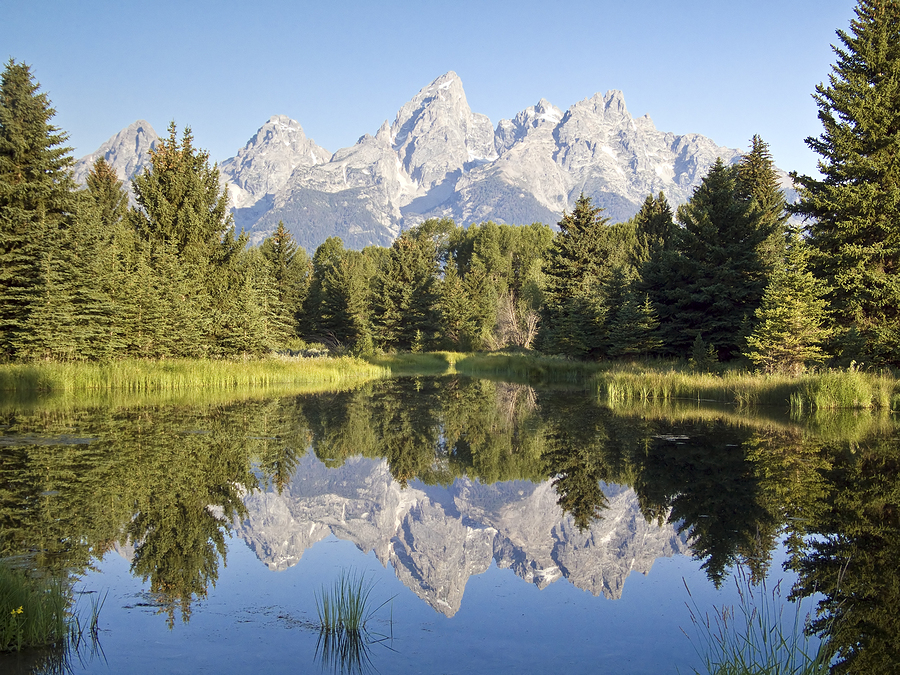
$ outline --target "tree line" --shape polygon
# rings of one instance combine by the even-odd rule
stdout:
[[[354,354],[399,350],[532,348],[576,358],[681,357],[704,369],[719,361],[747,360],[761,370],[795,372],[826,360],[894,366],[900,362],[900,200],[897,143],[900,32],[898,3],[862,0],[849,32],[839,31],[838,60],[828,86],[820,85],[815,96],[825,131],[807,142],[820,156],[820,178],[793,175],[801,199],[788,208],[766,142],[754,135],[749,152],[732,166],[718,159],[688,202],[673,210],[662,193],[648,196],[635,218],[612,225],[584,194],[554,229],[541,223],[517,226],[487,222],[464,228],[447,219],[432,219],[401,233],[391,246],[348,250],[337,236],[327,239],[309,259],[282,224],[257,247],[235,231],[216,166],[195,145],[189,128],[179,134],[174,122],[151,155],[150,166],[131,183],[132,199],[105,160],[96,161],[82,190],[73,184],[66,135],[50,123],[55,112],[27,66],[9,59],[0,88],[0,358],[78,360],[123,357],[222,357],[254,355],[316,343]],[[805,219],[792,225],[790,212]]]

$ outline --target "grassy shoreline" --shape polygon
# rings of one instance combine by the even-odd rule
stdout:
[[[132,392],[175,391],[202,389],[264,388],[285,385],[345,385],[390,376],[390,369],[351,357],[329,358],[277,358],[234,361],[190,359],[144,360],[133,359],[105,362],[73,362],[69,363],[43,362],[0,365],[0,392],[81,392],[114,390]]]
[[[891,372],[866,372],[855,369],[822,371],[798,376],[766,375],[725,368],[715,373],[698,373],[677,362],[582,362],[528,354],[436,353],[383,355],[366,358],[324,358],[274,357],[251,360],[127,360],[98,363],[59,363],[0,364],[0,391],[12,393],[45,392],[85,393],[90,392],[180,392],[196,390],[244,390],[302,386],[314,389],[341,388],[380,378],[402,375],[437,375],[455,373],[482,378],[548,386],[575,386],[587,388],[608,405],[619,406],[642,402],[688,401],[738,407],[775,406],[797,413],[842,409],[900,411],[900,380]]]

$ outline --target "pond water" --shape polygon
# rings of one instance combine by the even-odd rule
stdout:
[[[343,672],[418,673],[688,673],[703,666],[688,604],[701,614],[739,600],[734,575],[773,587],[781,580],[786,616],[794,616],[787,589],[824,610],[819,625],[852,672],[891,672],[898,658],[897,575],[900,443],[892,416],[860,414],[803,419],[692,406],[608,408],[583,391],[543,390],[522,385],[446,376],[380,381],[347,391],[232,401],[114,401],[84,405],[58,398],[0,407],[0,556],[18,556],[36,568],[71,574],[80,607],[104,596],[97,638],[66,654],[37,652],[0,656],[0,672],[149,673]],[[350,645],[324,639],[317,627],[316,594],[346,576],[361,575],[371,584],[372,615],[365,638]]]

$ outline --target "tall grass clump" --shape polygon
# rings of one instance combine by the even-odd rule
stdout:
[[[806,632],[811,617],[801,602],[795,603],[793,611],[785,611],[780,580],[770,591],[764,581],[756,586],[750,582],[749,573],[740,567],[734,577],[739,598],[737,607],[728,605],[713,610],[712,615],[703,612],[698,606],[685,583],[691,601],[687,608],[698,639],[694,646],[703,663],[703,670],[692,669],[695,674],[724,675],[828,675],[833,655],[827,644]]]
[[[67,638],[67,611],[69,603],[67,589],[63,581],[55,578],[39,578],[32,576],[25,570],[0,561],[0,652],[19,651],[28,647],[42,647],[57,643]]]
[[[372,609],[369,599],[375,584],[369,576],[351,570],[342,572],[331,588],[324,587],[314,595],[320,627],[323,631],[333,633],[343,632],[360,633],[364,630],[368,621],[378,608]]]
[[[115,390],[137,392],[162,391],[179,391],[198,388],[217,389],[253,388],[285,385],[329,383],[341,385],[384,377],[390,374],[390,369],[359,359],[350,357],[330,358],[312,358],[275,356],[270,358],[239,360],[181,359],[146,360],[128,359],[100,362],[42,362],[0,365],[0,391],[92,391]]]
[[[805,377],[793,404],[810,409],[827,410],[853,408],[875,408],[895,410],[898,401],[897,380],[885,373],[864,372],[852,365],[849,369],[828,371]]]
[[[367,629],[367,625],[377,611],[391,599],[376,607],[371,606],[370,597],[375,584],[371,578],[360,572],[343,570],[331,588],[325,587],[315,594],[315,598],[320,634],[316,649],[316,655],[321,658],[324,669],[330,669],[337,673],[363,673],[372,670],[369,651],[371,645],[384,642],[390,637],[385,635],[371,635]]]

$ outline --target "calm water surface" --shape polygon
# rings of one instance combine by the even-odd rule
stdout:
[[[607,408],[582,391],[538,391],[530,387],[446,376],[382,381],[352,391],[225,403],[114,402],[85,408],[60,400],[7,406],[0,418],[0,544],[3,556],[24,555],[33,567],[71,573],[81,606],[105,593],[98,641],[69,656],[67,666],[74,673],[244,673],[249,672],[540,673],[688,673],[701,665],[687,602],[704,612],[737,601],[733,571],[812,595],[828,616],[853,614],[828,634],[855,672],[887,672],[895,661],[897,517],[897,432],[893,418],[864,415],[798,420],[700,408]],[[324,646],[316,625],[315,594],[351,570],[372,580],[375,612],[367,640],[348,653]],[[0,672],[53,672],[34,665],[47,655],[0,656]],[[862,644],[857,621],[865,621],[867,634]]]

